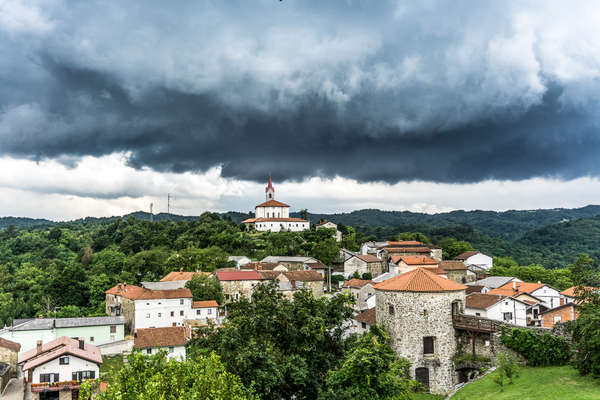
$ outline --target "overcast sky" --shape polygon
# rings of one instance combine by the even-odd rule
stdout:
[[[363,1],[359,0],[139,1],[0,0],[0,214],[61,219],[122,214],[141,209],[166,211],[166,193],[174,195],[173,212],[194,215],[205,211],[250,210],[263,199],[266,176],[273,175],[278,199],[313,212],[332,212],[368,208],[436,212],[457,209],[515,209],[573,207],[600,202],[600,103],[600,3],[552,1]]]

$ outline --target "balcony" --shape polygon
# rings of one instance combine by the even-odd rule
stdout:
[[[47,382],[43,383],[31,383],[31,392],[36,393],[52,391],[56,391],[79,390],[80,386],[83,381],[69,380],[71,381],[65,381],[50,383]]]

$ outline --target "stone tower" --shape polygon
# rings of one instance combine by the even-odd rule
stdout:
[[[452,359],[456,352],[457,348],[452,316],[462,312],[465,302],[465,286],[439,276],[422,267],[408,272],[379,283],[374,286],[376,293],[376,322],[385,326],[390,335],[393,348],[399,356],[407,358],[411,363],[411,376],[420,382],[433,394],[448,394],[459,381]]]
[[[268,181],[268,185],[267,185],[265,190],[266,194],[266,201],[274,200],[274,193],[275,191],[273,185],[272,186],[271,176],[269,176]]]

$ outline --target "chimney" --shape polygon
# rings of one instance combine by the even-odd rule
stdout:
[[[179,272],[181,272],[179,273],[183,272],[183,268],[180,268]]]
[[[513,283],[512,287],[513,285],[513,290],[517,291],[515,290],[517,290],[516,281],[511,282]]]
[[[36,346],[36,354],[40,354],[42,351],[42,341],[40,340],[38,340]]]
[[[78,345],[79,349],[84,350],[85,348],[85,344],[83,336],[82,338],[81,336],[78,340]]]
[[[121,291],[123,287],[123,286],[120,282],[118,285],[118,290]]]
[[[540,284],[541,284],[541,281],[538,280],[537,283]]]

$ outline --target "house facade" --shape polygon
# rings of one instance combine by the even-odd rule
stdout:
[[[578,305],[574,302],[570,302],[559,306],[552,309],[547,310],[541,313],[541,327],[552,329],[556,323],[562,323],[575,320],[579,315]]]
[[[352,321],[352,325],[350,329],[350,333],[363,334],[369,331],[372,325],[376,324],[376,307],[371,308],[367,309],[356,315],[354,317]]]
[[[456,353],[457,346],[452,318],[454,314],[462,313],[465,302],[465,286],[441,277],[423,268],[418,268],[374,285],[376,292],[376,322],[385,326],[390,335],[392,347],[399,356],[407,358],[411,363],[410,375],[422,384],[430,392],[436,394],[446,394],[452,391],[458,382],[458,377],[452,358]]]
[[[3,393],[4,389],[10,380],[18,377],[18,355],[21,348],[20,344],[6,339],[0,338],[0,394]]]
[[[464,284],[470,282],[474,281],[476,278],[476,274],[468,270],[466,265],[462,262],[457,260],[443,260],[439,262],[439,267],[447,272],[448,279],[455,281],[455,282]]]
[[[400,274],[408,272],[413,270],[417,268],[439,268],[439,261],[436,260],[428,256],[392,256],[392,261],[398,266],[398,270]]]
[[[549,309],[559,306],[561,301],[561,297],[563,297],[559,291],[545,284],[539,283],[522,282],[512,281],[500,287],[488,291],[488,294],[500,295],[514,297],[522,293],[528,294],[540,300],[545,307]]]
[[[383,272],[383,260],[379,259],[378,257],[371,254],[364,255],[358,254],[348,259],[344,263],[344,276],[347,278],[353,276],[356,271],[361,278],[364,273],[370,273],[373,278],[382,274]]]
[[[255,286],[261,283],[263,279],[257,270],[220,270],[215,272],[215,275],[222,287],[225,303],[231,302],[243,297],[251,300],[253,291]]]
[[[36,347],[38,341],[49,342],[63,336],[82,338],[88,343],[95,345],[101,345],[117,341],[123,340],[125,332],[125,318],[122,316],[109,316],[103,317],[61,318],[41,318],[33,319],[15,320],[11,326],[0,331],[0,337],[9,340],[19,343],[21,347],[21,353],[28,351]]]
[[[205,301],[194,301],[192,304],[192,318],[197,321],[203,324],[207,325],[209,324],[220,325],[219,307],[218,303],[214,300],[209,300]]]
[[[267,256],[260,261],[260,263],[267,263],[281,265],[286,267],[290,271],[303,270],[307,269],[307,266],[314,265],[323,265],[320,261],[312,257],[302,256]]]
[[[323,220],[316,224],[316,229],[324,229],[322,228],[331,229],[335,229],[335,232],[334,237],[337,242],[341,242],[342,240],[342,232],[337,229],[337,225],[331,221]]]
[[[186,360],[186,355],[185,346],[190,336],[188,330],[184,327],[178,326],[176,327],[148,328],[136,329],[134,336],[134,348],[140,350],[145,355],[152,355],[162,351],[166,352],[167,359]]]
[[[465,314],[486,318],[521,326],[527,326],[527,310],[528,304],[520,300],[514,298],[495,295],[476,293],[466,295],[466,301]]]
[[[454,258],[456,260],[461,261],[467,265],[472,265],[477,267],[485,271],[489,271],[493,266],[493,258],[482,253],[477,251],[470,251],[462,253]]]
[[[350,293],[355,300],[353,307],[358,313],[368,308],[367,299],[374,294],[375,294],[375,290],[373,288],[373,281],[369,280],[363,280],[354,278],[347,281],[343,283],[343,290]]]

